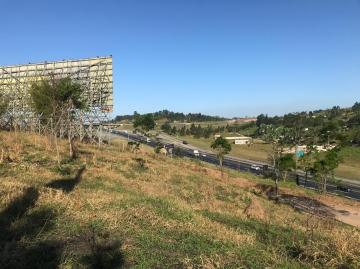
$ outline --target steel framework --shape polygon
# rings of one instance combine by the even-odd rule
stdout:
[[[32,64],[8,66],[0,67],[0,92],[8,101],[7,111],[4,116],[0,118],[0,127],[13,128],[43,132],[39,117],[31,110],[31,100],[29,90],[33,83],[50,77],[59,78],[64,78],[68,77],[82,86],[84,90],[84,99],[86,100],[88,109],[86,112],[82,111],[76,111],[76,123],[74,129],[80,139],[86,138],[93,139],[100,137],[102,123],[108,119],[107,116],[113,110],[113,83],[112,56],[73,60],[66,60],[54,62],[48,62]]]

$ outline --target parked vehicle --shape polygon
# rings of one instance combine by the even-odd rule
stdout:
[[[253,170],[258,171],[262,170],[261,169],[261,167],[257,165],[253,164],[253,166],[252,164],[250,168]]]
[[[200,154],[198,150],[194,150],[193,152],[194,156],[199,157],[200,155]]]

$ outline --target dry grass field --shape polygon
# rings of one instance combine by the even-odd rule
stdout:
[[[216,167],[185,159],[169,158],[154,153],[151,149],[141,148],[140,152],[133,153],[125,149],[119,140],[115,145],[106,145],[101,148],[85,144],[78,144],[79,155],[76,160],[68,160],[66,141],[60,141],[60,165],[54,146],[47,138],[29,134],[0,132],[0,268],[360,268],[360,229],[339,222],[329,216],[298,212],[288,205],[273,202],[265,195],[272,187],[270,181],[249,175],[226,170],[223,177]],[[280,189],[284,195],[315,201],[318,194],[297,188],[285,182]],[[359,208],[359,203],[340,198],[330,198],[337,203]]]

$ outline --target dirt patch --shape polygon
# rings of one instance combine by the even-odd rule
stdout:
[[[248,218],[251,218],[261,220],[265,220],[266,218],[266,213],[265,211],[258,200],[256,199],[252,199],[249,205],[245,208],[244,213]]]
[[[334,214],[336,219],[343,222],[351,225],[360,228],[360,203],[356,201],[345,199],[340,199],[339,197],[327,196],[320,196],[319,199],[322,203],[327,204],[328,206],[332,208]]]
[[[341,203],[330,202],[337,199],[336,198],[320,196],[319,198],[312,198],[305,196],[299,195],[283,194],[279,196],[277,201],[281,203],[290,205],[295,209],[304,212],[325,218],[334,219],[356,227],[360,227],[360,207],[357,206],[357,202],[354,202],[354,205],[350,205]]]

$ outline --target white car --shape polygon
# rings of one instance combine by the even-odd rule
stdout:
[[[250,168],[253,170],[257,171],[261,170],[261,167],[257,165],[253,164],[253,166],[252,164]]]
[[[146,142],[149,143],[151,142],[151,139],[150,138],[146,138]]]
[[[200,154],[198,150],[194,150],[193,152],[194,156],[199,157],[200,155]]]

